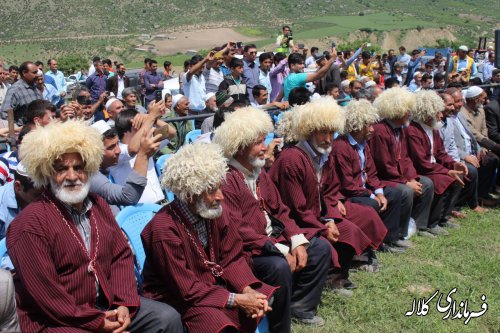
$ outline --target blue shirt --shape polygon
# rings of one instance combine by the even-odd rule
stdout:
[[[86,85],[90,92],[93,104],[97,102],[100,96],[106,89],[106,84],[107,76],[103,74],[99,75],[96,71],[93,74],[89,76],[86,80]]]
[[[366,188],[366,173],[364,172],[365,168],[366,158],[364,152],[364,150],[366,146],[366,141],[359,143],[349,134],[347,137],[349,142],[356,150],[360,158],[361,177],[363,183],[363,187]],[[382,188],[379,188],[374,191],[375,194],[371,194],[370,196],[372,199],[375,198],[375,195],[382,194],[384,193]]]
[[[14,186],[14,181],[10,181],[0,188],[0,239],[3,239],[6,235],[7,228],[17,215],[19,212],[17,201],[15,197]]]
[[[488,62],[484,64],[483,71],[483,81],[486,82],[491,80],[492,76],[492,72],[496,67],[495,68],[495,63]]]
[[[422,59],[422,57],[419,57],[415,60],[410,60],[408,64],[407,74],[408,72],[407,78],[407,82],[411,82],[412,79],[414,74]]]
[[[151,101],[155,99],[155,95],[154,94],[156,90],[161,89],[162,89],[163,85],[162,79],[162,75],[157,72],[153,73],[149,71],[148,71],[144,74],[145,96],[146,100]],[[150,85],[154,85],[154,87],[152,86]]]
[[[64,74],[60,71],[56,71],[55,73],[50,70],[45,73],[46,76],[49,76],[53,78],[56,84],[56,87],[59,93],[64,92],[66,93],[66,90],[67,84],[65,80]]]
[[[58,104],[60,100],[60,96],[59,93],[56,88],[49,84],[44,84],[43,99],[44,99],[50,102],[55,105],[57,105]]]
[[[306,87],[306,85],[307,73],[291,73],[285,78],[284,83],[284,100],[288,101],[289,95],[291,90],[297,87]]]
[[[401,62],[407,65],[410,61],[411,60],[411,56],[405,53],[404,55],[398,55],[397,57],[397,61],[400,62]],[[403,69],[402,74],[406,74],[408,72],[408,68],[407,67],[403,67]]]
[[[55,81],[52,76],[45,74],[44,76],[44,80],[45,84],[47,84],[51,85],[55,88],[57,89],[57,86]]]

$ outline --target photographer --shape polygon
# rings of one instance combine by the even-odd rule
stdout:
[[[294,45],[292,32],[289,26],[283,26],[282,29],[282,34],[277,37],[276,44],[277,47],[276,52],[281,52],[287,54],[291,53],[289,51]]]

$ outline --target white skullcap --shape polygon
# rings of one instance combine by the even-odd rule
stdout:
[[[38,68],[37,75],[38,76],[43,76],[44,75],[42,71],[39,69]]]
[[[461,45],[458,49],[458,50],[462,50],[463,51],[468,52],[468,47],[464,45]]]
[[[349,86],[350,82],[347,78],[345,81],[344,79],[341,83],[341,88],[345,88]]]
[[[181,94],[176,94],[178,95],[174,95],[172,99],[172,108],[176,108],[175,107],[180,100],[185,96]]]
[[[107,123],[107,122],[103,120],[99,120],[91,125],[91,127],[95,129],[102,135],[107,131],[111,129],[111,128]]]
[[[204,101],[207,102],[210,98],[215,96],[215,93],[211,92],[207,93],[204,97]]]
[[[478,96],[483,93],[483,89],[479,87],[476,86],[472,86],[468,88],[465,93],[465,98],[468,99],[474,98]]]
[[[365,84],[365,88],[367,89],[371,87],[376,85],[376,82],[372,80],[368,81]]]
[[[109,98],[105,105],[105,109],[108,110],[115,101],[119,101],[119,100],[113,97],[114,98]]]
[[[18,174],[29,178],[29,176],[26,170],[26,169],[22,163],[23,162],[19,162],[16,167],[15,169]]]

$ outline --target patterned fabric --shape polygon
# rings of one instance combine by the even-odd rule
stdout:
[[[21,119],[24,115],[25,109],[30,102],[37,99],[43,99],[42,95],[38,89],[36,89],[34,85],[30,85],[21,79],[15,83],[8,89],[2,104],[1,109],[1,119],[8,119],[7,109],[11,108],[14,109],[14,115],[15,121],[19,124],[23,124]]]
[[[202,218],[198,216],[194,215],[188,207],[187,204],[179,200],[178,203],[181,210],[184,215],[195,230],[200,241],[203,245],[205,249],[208,244],[208,235],[206,225],[206,221]]]
[[[74,208],[70,205],[63,203],[62,204],[67,211],[71,216],[72,220],[78,229],[79,233],[84,241],[86,247],[88,251],[90,247],[91,233],[91,227],[90,223],[89,212],[92,207],[92,203],[87,197],[84,202],[82,211],[80,213]]]

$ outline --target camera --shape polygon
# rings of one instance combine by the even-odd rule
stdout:
[[[162,99],[162,90],[156,90],[155,93],[155,102],[157,103],[161,101]]]

